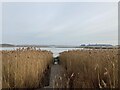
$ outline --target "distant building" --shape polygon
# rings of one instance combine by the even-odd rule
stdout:
[[[89,44],[86,46],[98,47],[111,47],[113,45],[107,44]]]
[[[81,44],[81,46],[87,46],[85,44]]]

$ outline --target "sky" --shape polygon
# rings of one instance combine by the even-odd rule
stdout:
[[[2,43],[2,3],[0,3],[0,43]]]
[[[108,2],[35,2],[25,2],[20,2],[22,3],[14,2],[7,2],[2,4],[2,43],[19,44],[30,44],[51,45],[76,45],[93,43],[97,43],[114,44],[112,45],[118,44],[118,3]]]

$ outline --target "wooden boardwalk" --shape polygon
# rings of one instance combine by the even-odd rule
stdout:
[[[65,88],[66,84],[65,81],[67,80],[66,77],[66,71],[65,70],[61,65],[57,64],[58,65],[54,65],[51,67],[51,71],[50,78],[49,87],[54,88]]]
[[[62,65],[59,64],[56,64],[56,62],[54,62],[54,64],[51,66],[51,71],[50,71],[50,80],[49,80],[49,86],[47,86],[41,89],[37,89],[37,90],[47,89],[47,88],[66,88],[67,84],[66,82],[67,82],[67,78],[66,78],[66,71],[65,68],[64,69]],[[58,62],[57,63],[58,63]]]

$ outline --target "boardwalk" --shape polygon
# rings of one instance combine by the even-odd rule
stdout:
[[[48,83],[50,84],[49,87],[54,88],[65,88],[65,87],[67,83],[65,83],[66,79],[66,71],[65,70],[61,65],[57,64],[58,65],[53,65],[51,68],[50,82]]]
[[[35,90],[45,90],[49,88],[66,88],[67,85],[66,80],[67,82],[66,75],[66,71],[65,70],[61,65],[57,64],[58,65],[52,65],[51,70],[50,77],[49,86],[43,87],[45,88],[37,89]]]
[[[64,67],[63,69],[63,66],[59,64],[58,65],[58,61],[56,62],[54,62],[54,63],[51,67],[50,75],[49,86],[47,86],[41,89],[36,89],[39,90],[50,88],[66,88],[68,85],[67,84],[66,71]]]

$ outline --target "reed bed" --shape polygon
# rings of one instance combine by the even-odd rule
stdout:
[[[118,50],[116,49],[100,49],[98,50],[94,49],[92,50],[75,50],[62,52],[60,55],[61,65],[63,65],[65,69],[66,67],[67,73],[67,82],[69,86],[69,88],[117,88],[118,86]]]
[[[2,89],[2,52],[0,52],[0,89]]]
[[[53,57],[52,58],[52,53],[48,51],[43,51],[34,49],[26,48],[22,48],[24,49],[19,49],[11,51],[1,51],[2,55],[2,60],[1,58],[2,62],[2,88],[38,88],[43,87],[42,79],[45,77],[44,73],[50,65],[52,61]]]

